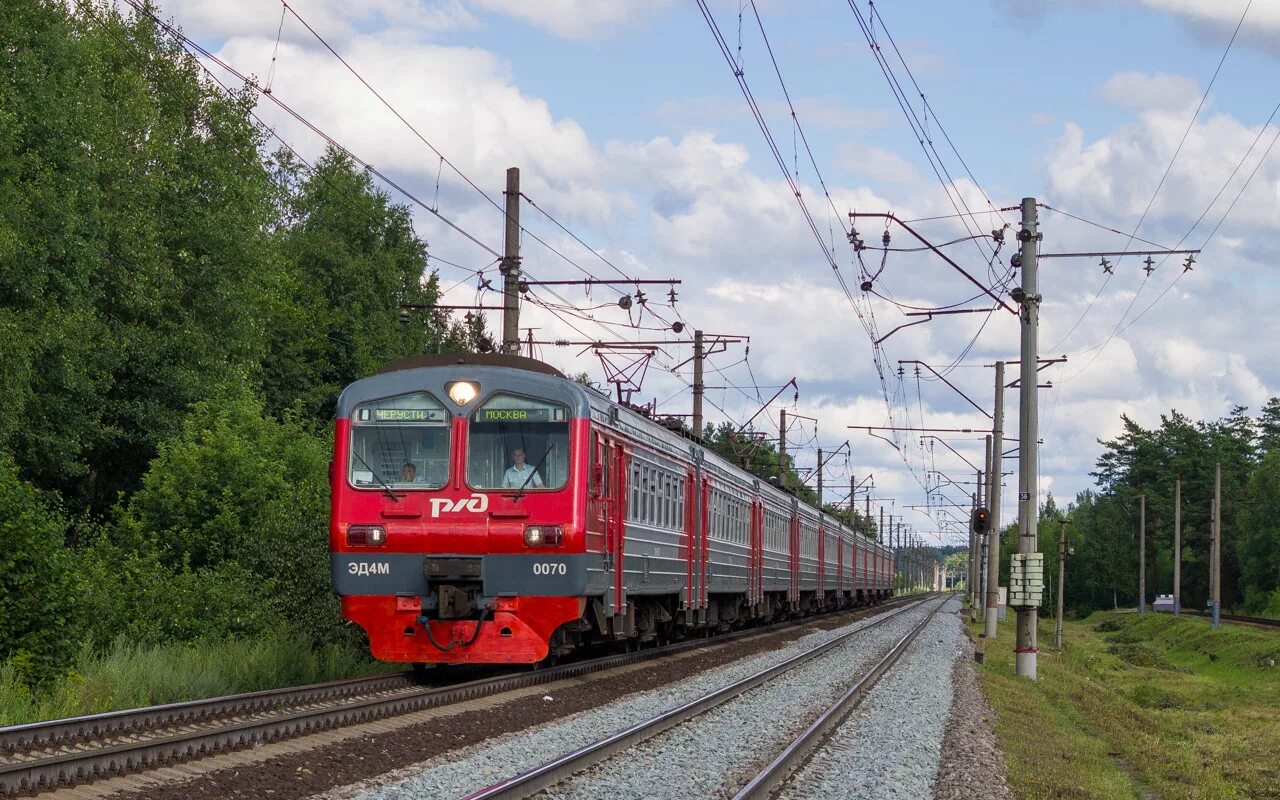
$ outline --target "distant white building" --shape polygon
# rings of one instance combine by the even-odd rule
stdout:
[[[1152,606],[1154,612],[1165,612],[1172,613],[1174,610],[1174,598],[1172,594],[1165,594],[1163,595],[1158,595]]]

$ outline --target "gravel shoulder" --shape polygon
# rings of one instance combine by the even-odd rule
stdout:
[[[950,716],[942,746],[941,758],[933,797],[937,800],[966,800],[970,798],[989,798],[993,800],[1013,800],[1014,796],[1006,780],[1006,765],[991,724],[993,713],[980,687],[973,657],[973,642],[965,635],[958,638],[952,676],[954,690]]]
[[[932,796],[952,699],[952,668],[958,641],[964,638],[961,622],[955,614],[960,602],[952,597],[911,644],[899,660],[813,756],[782,789],[781,797],[882,800],[889,797],[916,800]]]

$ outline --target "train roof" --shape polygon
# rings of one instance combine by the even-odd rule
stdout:
[[[454,353],[450,354],[422,354],[405,357],[389,363],[380,368],[375,374],[384,374],[404,370],[421,368],[465,365],[495,367],[530,371],[567,379],[563,373],[550,365],[536,359],[521,356],[495,353]]]

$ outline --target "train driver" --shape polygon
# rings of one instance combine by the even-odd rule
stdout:
[[[416,474],[416,466],[411,462],[407,462],[403,465],[400,477],[400,483],[415,483],[420,482]]]
[[[544,483],[534,468],[527,464],[525,450],[516,447],[511,454],[513,465],[504,472],[503,488],[519,488],[523,487],[536,488],[543,488]]]

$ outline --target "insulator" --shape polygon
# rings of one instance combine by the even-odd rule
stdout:
[[[632,297],[629,295],[624,294],[618,298],[618,306],[624,310],[629,310],[632,306]]]
[[[883,246],[887,248],[891,240],[890,234],[888,230],[884,230],[882,237]]]

